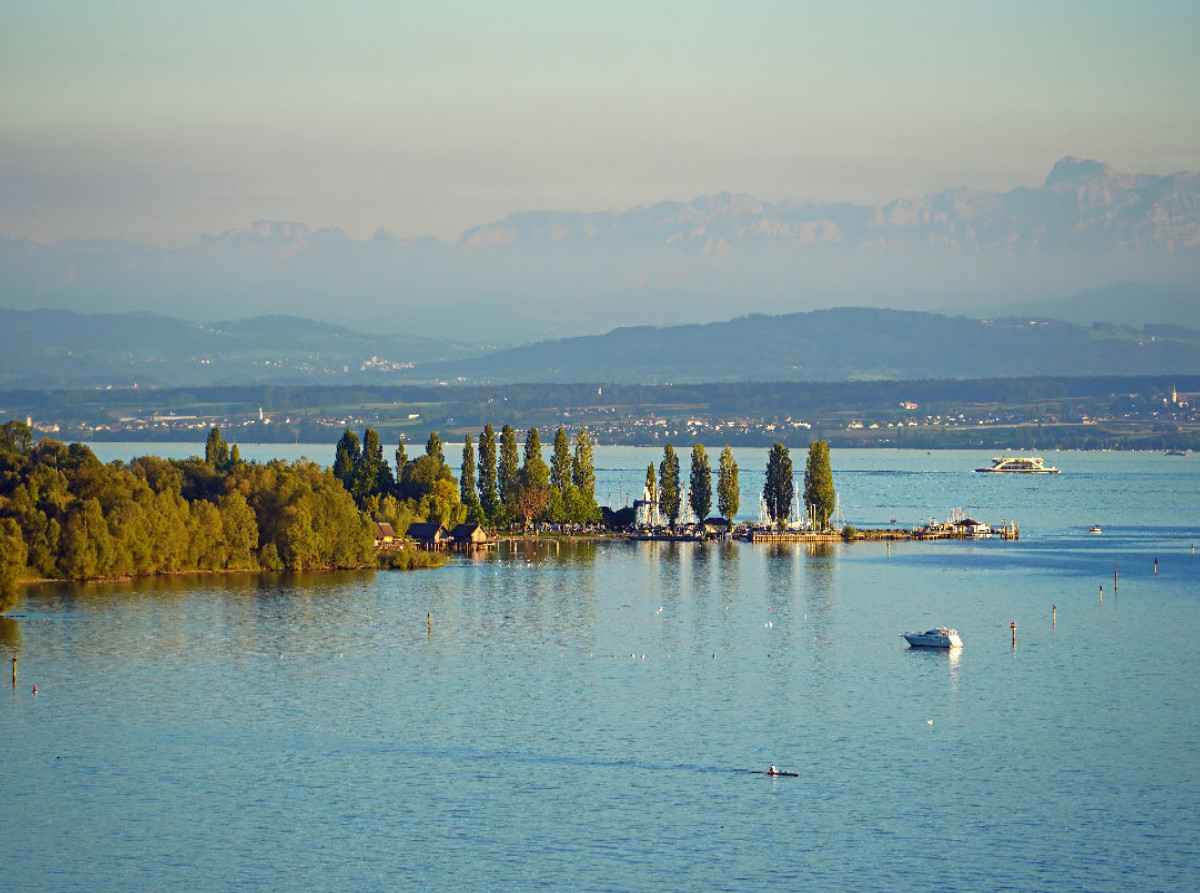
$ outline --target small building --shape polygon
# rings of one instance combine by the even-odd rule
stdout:
[[[420,522],[410,524],[407,531],[407,537],[424,550],[438,550],[444,548],[449,541],[449,536],[443,525],[433,522]]]
[[[396,536],[393,527],[387,522],[374,522],[375,530],[375,545],[377,549],[392,546],[396,541]]]
[[[724,517],[718,516],[712,516],[705,519],[700,526],[706,535],[723,535],[729,533],[730,529],[730,524]]]
[[[455,548],[466,550],[478,548],[484,548],[496,542],[495,538],[488,535],[487,531],[478,524],[464,523],[456,526],[450,534],[450,538]]]

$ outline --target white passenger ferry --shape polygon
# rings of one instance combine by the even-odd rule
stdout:
[[[976,472],[997,473],[1052,474],[1060,473],[1058,468],[1044,465],[1044,459],[1040,457],[1001,457],[993,457],[993,466],[974,469]]]

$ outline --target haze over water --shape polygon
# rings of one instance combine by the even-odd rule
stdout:
[[[35,586],[0,628],[0,657],[20,656],[18,687],[0,697],[0,732],[8,746],[1,769],[0,858],[8,890],[239,889],[719,890],[860,889],[1186,890],[1200,877],[1200,763],[1195,683],[1200,666],[1200,564],[1190,547],[1200,528],[1200,471],[1193,456],[1064,453],[1046,455],[1064,473],[1038,478],[973,475],[987,454],[841,450],[832,454],[845,519],[860,526],[940,518],[960,504],[984,521],[1017,520],[1021,542],[858,544],[811,548],[614,542],[519,546],[430,572],[199,577],[104,585]],[[656,450],[597,449],[598,496],[638,489]],[[940,624],[958,627],[966,646],[957,654],[908,650],[898,633]],[[752,514],[766,451],[740,450],[744,514]],[[754,775],[773,762],[799,778]]]

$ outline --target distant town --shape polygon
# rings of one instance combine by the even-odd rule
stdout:
[[[423,442],[431,429],[450,441],[477,432],[487,418],[502,417],[521,428],[587,427],[600,445],[659,445],[666,442],[758,446],[780,441],[799,446],[820,438],[840,447],[979,448],[1200,449],[1200,376],[1176,382],[1157,379],[1029,379],[970,382],[884,382],[667,386],[517,385],[493,387],[357,388],[273,387],[140,390],[130,389],[7,392],[0,418],[28,421],[36,433],[66,440],[200,441],[215,425],[237,442],[334,442],[345,428],[374,427],[388,441]]]

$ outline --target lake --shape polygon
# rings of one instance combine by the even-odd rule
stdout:
[[[1200,459],[1144,453],[1048,453],[1057,476],[974,475],[992,456],[978,451],[833,451],[833,467],[845,520],[859,526],[918,523],[962,507],[983,521],[1020,523],[1021,541],[799,545],[531,542],[427,572],[187,577],[113,584],[34,585],[0,627],[0,661],[19,656],[19,684],[1,697],[0,865],[5,890],[460,890],[709,891],[978,889],[1143,891],[1195,889],[1200,872],[1200,562],[1191,548],[1200,531]],[[596,452],[598,497],[614,503],[637,496],[656,449],[599,447]],[[755,517],[767,450],[740,450],[743,517]],[[900,632],[954,625],[966,644],[954,653],[908,649]],[[95,444],[101,459],[202,452],[201,446]],[[328,464],[333,447],[241,447],[245,458],[308,456]],[[800,777],[757,775],[771,763]],[[792,453],[800,481],[804,452]]]

